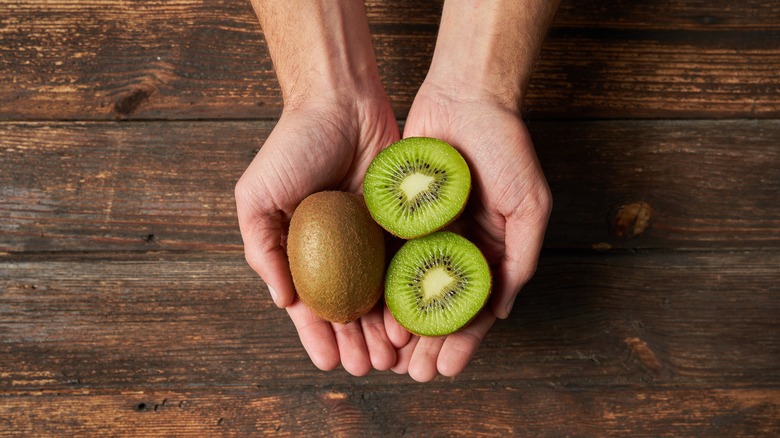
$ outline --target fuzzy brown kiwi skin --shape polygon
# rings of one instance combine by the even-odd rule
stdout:
[[[370,311],[376,304],[383,295],[383,285],[375,293],[376,297],[371,304],[359,309],[355,311],[343,318],[336,316],[321,314],[314,310],[310,308],[317,316],[321,318],[329,321],[334,323],[343,324],[347,324],[354,321],[358,319]]]
[[[418,336],[426,337],[439,338],[445,337],[458,332],[465,327],[466,327],[483,311],[485,306],[489,300],[492,295],[493,287],[493,276],[491,271],[490,273],[489,284],[489,291],[479,309],[471,318],[462,325],[452,332],[448,334],[437,336],[431,336],[422,334],[410,329],[405,327],[399,323],[403,328],[412,334]],[[384,299],[385,303],[385,307],[388,307],[387,302],[385,297]],[[386,297],[386,293],[382,295]],[[484,255],[481,256],[484,258]]]
[[[299,299],[320,318],[337,323],[345,324],[360,317],[372,309],[382,295],[385,266],[385,234],[371,217],[360,195],[346,192],[319,192],[308,197],[298,206],[291,219],[287,245],[287,250],[293,282]]]

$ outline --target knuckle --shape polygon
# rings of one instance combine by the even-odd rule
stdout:
[[[355,336],[363,334],[362,333],[361,327],[354,322],[346,324],[333,324],[333,330],[337,337],[348,337]]]
[[[244,211],[247,207],[251,198],[251,190],[245,176],[242,176],[235,185],[234,190],[234,196],[236,201],[236,205],[239,212]]]
[[[257,271],[257,269],[258,263],[256,258],[248,248],[245,248],[244,256],[246,262],[253,270]]]
[[[538,266],[538,261],[534,258],[533,262],[529,263],[521,270],[520,275],[520,280],[523,285],[530,280],[535,274],[537,270]]]
[[[455,339],[454,337],[451,347],[454,350],[460,353],[469,355],[473,353],[478,348],[481,343],[481,338],[467,330],[463,330]]]
[[[529,194],[526,199],[528,210],[534,214],[539,221],[546,221],[551,214],[553,206],[553,199],[551,191],[549,187],[546,183],[543,183],[530,193]]]
[[[247,248],[245,250],[245,258],[246,262],[252,270],[259,274],[262,272],[263,263],[260,258],[255,251],[251,250]]]
[[[234,187],[234,194],[237,199],[242,199],[246,196],[247,188],[247,181],[246,174],[243,174],[236,183]]]

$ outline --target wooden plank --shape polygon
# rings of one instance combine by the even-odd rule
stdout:
[[[634,0],[613,0],[607,3],[595,4],[587,0],[567,0],[560,3],[554,22],[553,27],[589,28],[662,29],[713,30],[770,30],[779,28],[780,6],[772,0],[744,0],[737,4],[723,0],[708,1],[696,0],[657,0],[653,2],[646,2]],[[437,0],[422,2],[411,0],[368,0],[365,2],[371,24],[377,26],[406,24],[415,26],[420,25],[438,25],[443,1]]]
[[[0,76],[0,120],[269,118],[277,116],[282,102],[262,34],[248,2],[208,2],[201,0],[126,2],[108,8],[97,0],[78,2],[30,0],[0,7],[0,68],[13,74]],[[526,102],[529,117],[632,117],[636,118],[703,117],[779,117],[780,91],[777,73],[780,69],[780,13],[775,2],[752,0],[736,6],[725,0],[704,2],[692,1],[652,4],[621,1],[595,8],[587,1],[565,2],[546,44]],[[440,3],[406,1],[403,5],[384,1],[369,2],[369,12],[382,78],[399,116],[404,117],[426,72],[434,46]]]
[[[737,32],[707,32],[594,29],[564,29],[552,29],[546,42],[528,91],[526,116],[530,118],[723,118],[777,118],[780,100],[780,63],[780,53],[771,47],[780,47],[780,33],[775,31]]]
[[[422,385],[363,386],[346,386],[298,388],[286,390],[244,389],[157,391],[142,390],[120,394],[47,394],[5,397],[0,405],[0,436],[48,436],[117,434],[124,436],[249,436],[466,436],[728,436],[733,437],[776,436],[780,431],[780,391],[777,387],[750,389],[661,390],[647,389],[586,389],[507,387],[458,387]]]
[[[233,186],[273,127],[270,122],[217,124],[188,122],[183,124],[41,124],[5,125],[0,128],[0,161],[2,165],[2,242],[0,250],[71,250],[109,248],[120,249],[240,249],[241,241],[237,226]]]
[[[0,123],[0,251],[162,250],[239,250],[242,244],[237,225],[233,186],[273,127],[271,122],[147,122],[141,123]],[[547,248],[777,248],[780,244],[780,149],[776,148],[780,132],[779,121],[618,121],[562,122],[531,122],[530,128],[554,195],[554,208],[545,244]]]
[[[88,254],[0,256],[0,391],[69,390],[119,388],[133,389],[289,385],[392,385],[409,381],[408,377],[376,372],[364,378],[354,378],[342,370],[321,373],[310,363],[285,312],[274,307],[264,285],[246,265],[241,253],[129,254]],[[467,370],[456,379],[462,383],[575,387],[652,385],[673,388],[780,385],[780,304],[779,251],[752,252],[597,254],[544,253],[536,277],[519,296],[511,319],[496,323]]]
[[[532,123],[530,129],[548,180],[553,190],[554,210],[548,229],[546,247],[641,248],[696,248],[774,247],[780,237],[780,205],[777,201],[780,190],[780,131],[777,122],[732,122],[728,121],[682,122],[624,122],[552,123]]]
[[[680,0],[658,0],[651,2],[631,0],[613,0],[607,3],[594,3],[587,0],[570,0],[561,2],[556,17],[556,25],[564,27],[602,27],[642,29],[680,29],[701,30],[724,29],[734,30],[757,29],[777,29],[780,15],[780,5],[771,0],[748,0],[737,3],[724,1]]]

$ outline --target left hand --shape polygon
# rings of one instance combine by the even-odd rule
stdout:
[[[437,338],[412,336],[409,342],[398,350],[398,360],[393,370],[399,373],[408,372],[416,381],[430,381],[438,375],[454,376],[460,373],[466,366],[496,318],[507,318],[520,289],[532,276],[535,271],[552,205],[552,198],[527,129],[516,111],[489,99],[474,99],[424,83],[410,110],[404,130],[404,137],[424,136],[442,139],[456,147],[465,158],[472,172],[472,191],[466,211],[450,228],[468,238],[480,248],[491,266],[494,276],[491,300],[470,325],[451,335]]]

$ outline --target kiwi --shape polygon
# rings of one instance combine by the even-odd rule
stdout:
[[[369,166],[364,179],[363,190],[367,206],[374,219],[386,230],[396,236],[407,239],[423,236],[439,230],[457,218],[466,205],[471,185],[471,177],[467,163],[457,150],[444,141],[422,137],[413,137],[404,139],[392,144],[377,155]]]
[[[291,219],[287,244],[287,251],[292,277],[298,296],[315,314],[328,321],[339,323],[345,323],[355,320],[369,311],[381,297],[385,265],[385,239],[381,228],[373,221],[364,204],[361,196],[348,192],[327,191],[313,194],[304,199],[296,209]]]
[[[408,241],[401,247],[389,264],[385,280],[385,298],[387,306],[398,323],[414,334],[426,336],[443,336],[454,332],[464,326],[477,314],[487,301],[491,288],[491,273],[486,259],[475,245],[463,237],[448,231],[442,231],[423,237]]]

